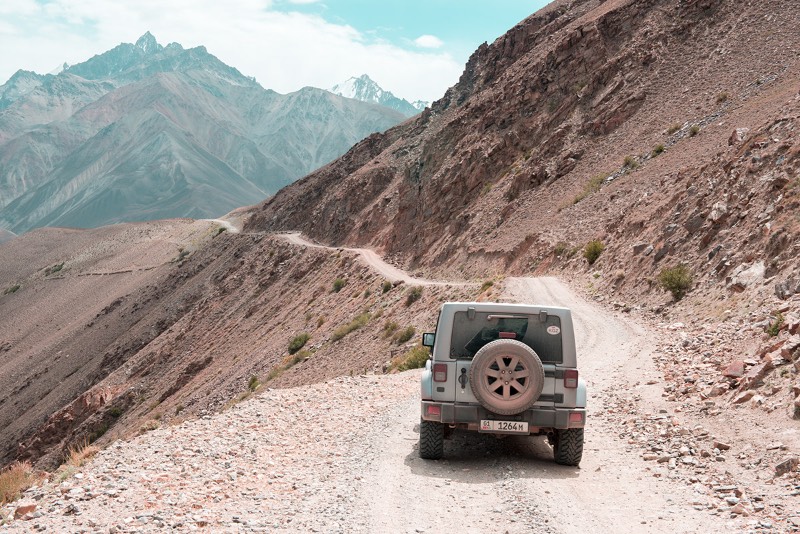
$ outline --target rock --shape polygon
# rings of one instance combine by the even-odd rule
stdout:
[[[650,453],[645,453],[643,456],[643,460],[648,461],[657,460],[659,459],[659,455]]]
[[[14,519],[20,519],[28,514],[32,514],[36,509],[37,505],[34,501],[21,501],[16,507],[14,513]]]
[[[729,390],[729,385],[726,383],[717,383],[707,392],[707,396],[712,397],[720,396],[725,393]]]
[[[764,280],[765,270],[765,265],[762,260],[751,265],[743,264],[736,268],[726,280],[728,284],[728,289],[738,292],[744,291],[747,287],[752,286]]]
[[[751,389],[758,386],[762,381],[768,372],[774,369],[773,359],[769,354],[763,358],[761,363],[749,369],[742,379],[740,386],[741,389]],[[749,400],[749,398],[744,400]]]
[[[747,136],[749,132],[749,128],[743,127],[734,129],[729,138],[728,144],[732,146],[742,142]]]
[[[780,463],[775,466],[775,476],[779,477],[794,470],[800,462],[800,458],[792,457]]]
[[[643,253],[648,247],[653,247],[649,244],[647,243],[640,243],[633,246],[633,253],[636,255]]]
[[[738,498],[734,496],[729,496],[725,498],[726,503],[732,506],[733,506],[739,503],[739,498]]]
[[[729,213],[727,205],[723,202],[716,202],[712,207],[712,209],[709,215],[709,219],[714,223],[719,223],[725,219]]]
[[[734,378],[740,378],[744,375],[745,369],[745,363],[740,360],[736,360],[728,365],[723,372],[723,376]]]
[[[795,334],[785,341],[781,349],[780,354],[782,358],[793,361],[797,358],[798,354],[798,349],[800,349],[800,335]]]
[[[794,279],[789,278],[785,281],[781,282],[775,284],[775,294],[779,299],[784,300],[788,299],[793,295],[800,292],[800,282]]]
[[[734,505],[732,509],[731,508],[731,513],[739,515],[743,515],[745,516],[749,515],[749,513],[746,509],[744,505],[741,503],[737,503],[739,504]]]
[[[740,404],[748,401],[755,395],[755,391],[744,391],[734,398],[733,403],[736,404]]]

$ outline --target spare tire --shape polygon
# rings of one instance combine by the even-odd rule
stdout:
[[[511,415],[519,413],[529,408],[538,400],[544,386],[544,370],[540,359],[533,349],[518,340],[500,339],[486,344],[475,354],[469,372],[470,385],[473,393],[480,404],[490,411],[500,415]]]

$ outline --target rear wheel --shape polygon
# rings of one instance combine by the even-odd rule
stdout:
[[[440,459],[443,455],[444,425],[438,422],[422,420],[420,424],[419,445],[419,454],[420,458],[434,460]]]
[[[584,428],[573,428],[571,429],[565,429],[555,430],[552,441],[555,461],[559,465],[578,466],[582,458],[583,447],[584,443]]]

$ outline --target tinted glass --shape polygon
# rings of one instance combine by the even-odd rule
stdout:
[[[454,317],[453,333],[451,341],[450,357],[456,359],[472,359],[479,349],[490,342],[499,339],[513,339],[523,342],[534,350],[543,362],[558,363],[562,362],[562,350],[560,320],[558,316],[548,315],[546,321],[542,322],[539,315],[505,314],[494,312],[476,312],[471,320],[467,312],[457,312]]]

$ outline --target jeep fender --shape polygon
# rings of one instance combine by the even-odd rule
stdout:
[[[587,388],[585,380],[580,377],[576,394],[576,407],[586,408],[587,399]]]
[[[425,368],[422,373],[421,378],[421,399],[425,400],[429,400],[433,398],[432,392],[433,390],[432,377],[433,379],[431,367],[432,363],[430,359],[426,363]],[[584,396],[585,398],[585,391]]]

